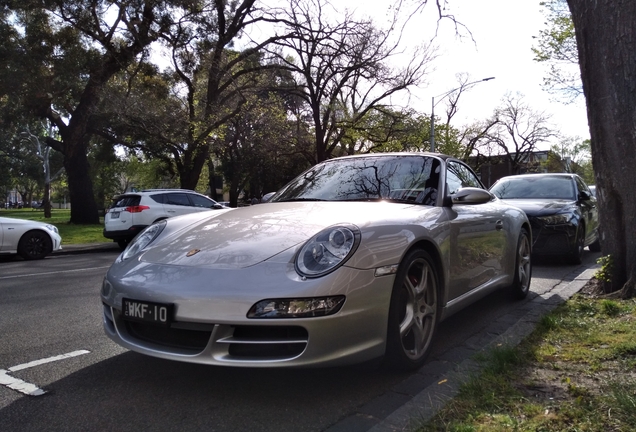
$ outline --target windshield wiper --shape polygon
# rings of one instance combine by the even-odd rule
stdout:
[[[285,199],[277,200],[274,202],[316,202],[327,201],[327,200],[315,198],[291,198],[289,199]]]

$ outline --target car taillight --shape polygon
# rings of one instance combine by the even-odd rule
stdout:
[[[137,206],[130,206],[125,208],[125,211],[132,213],[138,213],[150,208],[149,206],[141,205]]]

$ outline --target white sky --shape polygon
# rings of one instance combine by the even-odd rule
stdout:
[[[457,127],[472,123],[490,116],[506,93],[522,93],[525,101],[533,110],[551,115],[551,123],[563,136],[589,138],[589,132],[584,99],[582,95],[575,104],[565,105],[543,90],[541,84],[549,66],[534,61],[531,49],[540,30],[544,28],[545,19],[538,0],[448,0],[448,11],[472,32],[474,42],[467,37],[459,40],[455,35],[455,28],[449,20],[441,24],[435,43],[438,47],[438,57],[434,63],[435,70],[427,79],[427,84],[413,91],[415,98],[410,101],[411,106],[421,112],[430,113],[431,97],[440,95],[459,86],[456,73],[468,73],[471,81],[493,76],[494,80],[480,83],[463,93],[459,101],[458,112],[451,122]],[[413,43],[428,40],[434,35],[437,9],[430,2],[422,12],[415,17],[408,30],[408,39]],[[382,17],[387,7],[387,0],[346,0],[347,7],[369,14]],[[445,118],[445,102],[441,101],[435,108],[436,117]],[[358,2],[362,5],[356,8]]]

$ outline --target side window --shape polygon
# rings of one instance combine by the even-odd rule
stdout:
[[[591,195],[592,195],[591,191],[589,189],[582,179],[579,177],[575,177],[576,182],[577,186],[579,192],[584,191]]]
[[[192,202],[193,207],[206,208],[212,208],[215,203],[213,200],[197,195],[191,194],[190,193],[189,197]]]
[[[115,201],[111,207],[124,207],[135,206],[139,205],[141,198],[140,196],[135,195],[129,196],[124,196],[119,198]]]
[[[484,188],[472,171],[466,166],[455,161],[449,161],[447,164],[446,180],[449,194],[455,194],[460,188],[469,187]]]
[[[165,198],[166,194],[155,194],[150,196],[150,198],[156,202],[162,204],[165,202]]]
[[[190,203],[186,194],[182,193],[167,193],[164,199],[164,204],[184,206],[190,206]]]

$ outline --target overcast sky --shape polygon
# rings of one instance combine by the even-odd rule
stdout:
[[[488,117],[500,103],[506,93],[522,93],[532,109],[550,114],[554,128],[566,136],[573,137],[590,138],[584,101],[582,97],[574,104],[565,105],[543,90],[541,85],[548,66],[533,61],[532,45],[537,43],[533,39],[543,27],[545,19],[538,0],[448,0],[449,11],[472,32],[474,42],[468,38],[458,39],[455,35],[455,29],[450,21],[443,22],[434,41],[439,48],[439,56],[434,63],[435,70],[427,79],[427,84],[415,90],[411,105],[421,112],[430,113],[431,97],[440,95],[458,86],[456,73],[468,73],[473,81],[493,76],[494,80],[477,84],[461,96],[458,113],[453,119],[453,124],[458,127]],[[412,43],[422,40],[428,40],[434,36],[436,9],[430,4],[414,18],[408,30],[408,40]],[[387,0],[345,0],[348,7],[356,7],[356,11],[378,16],[380,20],[387,7]],[[442,101],[435,108],[436,115],[443,118],[445,106]],[[361,7],[352,5],[359,2]]]

